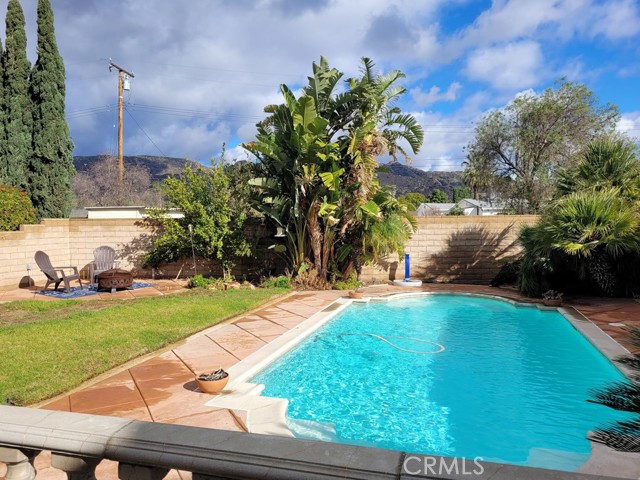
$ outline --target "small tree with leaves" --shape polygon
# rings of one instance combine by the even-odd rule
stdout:
[[[473,198],[473,194],[471,190],[469,188],[465,187],[454,187],[453,192],[453,203],[457,203],[462,200],[468,198]]]
[[[447,194],[443,191],[435,187],[427,198],[427,202],[432,203],[447,203],[449,202],[449,198]]]
[[[222,163],[214,163],[213,168],[186,165],[179,178],[170,178],[165,181],[164,189],[167,199],[167,206],[179,209],[184,214],[184,218],[169,218],[167,209],[158,209],[152,212],[151,219],[158,223],[159,233],[151,249],[142,259],[143,265],[156,268],[162,264],[191,258],[192,254],[204,259],[221,261],[224,277],[229,277],[236,258],[250,255],[250,246],[244,235],[244,225],[247,218],[247,208],[232,208],[238,197],[230,186],[230,181]]]

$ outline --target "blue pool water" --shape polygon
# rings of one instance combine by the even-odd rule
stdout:
[[[517,306],[498,300],[471,296],[439,295],[377,303],[353,305],[253,378],[252,382],[265,384],[263,395],[289,399],[289,418],[335,424],[336,441],[419,453],[472,458],[481,456],[484,460],[567,470],[577,469],[588,457],[591,448],[585,436],[589,429],[620,417],[617,413],[605,407],[587,402],[588,390],[625,377],[558,312]],[[347,334],[370,333],[384,337],[403,349],[417,351],[436,351],[437,346],[408,339],[415,338],[436,342],[446,348],[439,354],[423,355],[401,351],[375,337]]]

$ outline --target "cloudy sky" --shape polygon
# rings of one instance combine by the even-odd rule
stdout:
[[[464,158],[463,148],[473,136],[473,125],[489,110],[504,106],[521,91],[540,92],[562,77],[587,84],[604,102],[617,103],[623,115],[618,129],[640,137],[640,7],[637,0],[594,1],[590,0],[269,0],[51,0],[54,11],[58,44],[67,68],[67,113],[77,156],[117,152],[117,74],[108,70],[108,58],[136,74],[125,97],[125,154],[166,155],[208,162],[226,141],[229,155],[244,156],[240,143],[251,140],[266,104],[280,102],[278,85],[284,83],[299,89],[321,54],[328,57],[330,64],[350,75],[357,73],[360,57],[371,57],[382,71],[398,68],[407,74],[402,108],[414,114],[425,128],[425,143],[412,165],[427,170],[458,170]],[[35,62],[36,0],[20,0],[26,14],[30,60]],[[2,11],[6,11],[6,0],[0,0]]]

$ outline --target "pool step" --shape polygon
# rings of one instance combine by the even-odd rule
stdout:
[[[295,419],[287,417],[286,422],[296,438],[311,440],[318,440],[330,442],[338,442],[335,426],[333,423],[299,419]]]
[[[590,454],[542,448],[533,448],[529,450],[529,455],[527,461],[527,465],[532,467],[549,468],[568,471],[575,471],[588,460]]]
[[[246,412],[245,423],[247,430],[251,433],[265,434],[292,437],[294,436],[288,427],[285,420],[288,406],[288,400],[277,398],[249,395],[229,394],[227,395],[218,395],[205,404],[209,407],[224,408],[234,410],[240,410]]]

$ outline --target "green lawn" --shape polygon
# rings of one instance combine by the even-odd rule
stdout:
[[[191,291],[186,293],[129,300],[84,301],[62,300],[54,302],[34,301],[18,301],[0,305],[0,404],[4,404],[9,397],[18,405],[31,404],[69,390],[87,380],[139,356],[152,352],[226,319],[247,311],[288,292],[284,289],[266,289],[217,291]]]

